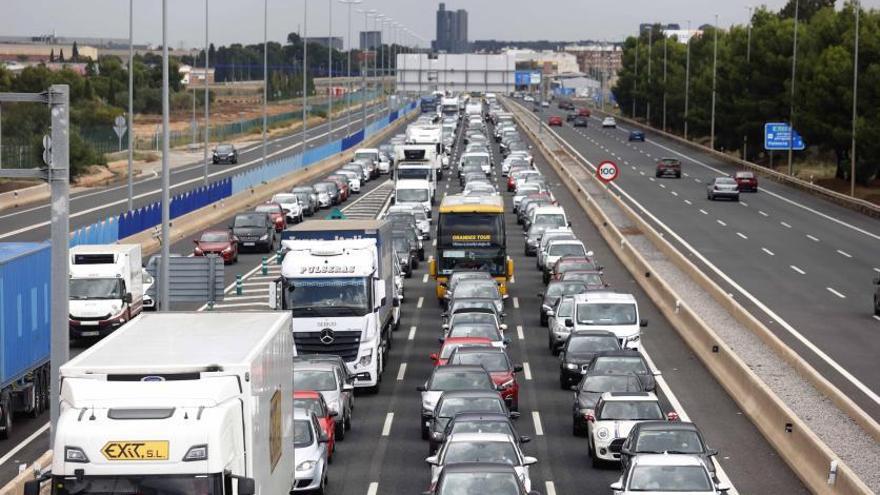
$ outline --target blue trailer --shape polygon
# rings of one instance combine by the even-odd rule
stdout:
[[[49,408],[49,392],[50,370],[49,362],[51,333],[50,326],[50,288],[51,268],[50,245],[46,243],[23,243],[0,243],[0,439],[6,439],[12,432],[14,414],[23,413],[36,417]]]

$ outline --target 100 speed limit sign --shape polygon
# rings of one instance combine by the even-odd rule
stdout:
[[[598,166],[596,170],[596,174],[599,180],[607,183],[613,181],[618,177],[619,173],[619,168],[614,162],[610,161],[602,161]]]

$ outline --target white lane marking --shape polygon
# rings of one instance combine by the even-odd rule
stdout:
[[[878,321],[880,321],[880,316],[874,315],[873,314],[873,318],[877,320]]]
[[[381,435],[386,437],[390,435],[390,432],[394,417],[394,412],[389,412],[386,416]]]
[[[519,340],[524,340],[524,335],[523,328],[521,325],[518,325],[516,326],[517,336]]]
[[[545,481],[545,490],[547,495],[557,495],[556,492],[555,486],[553,481]]]
[[[509,283],[512,284],[516,283],[515,282],[515,275],[512,275]]]
[[[748,239],[748,235],[747,237],[745,234],[738,232],[737,231],[737,235],[743,239]]]
[[[654,182],[657,180],[653,177],[649,177],[649,180],[653,182]]]
[[[880,405],[880,396],[813,343],[765,304],[735,281],[715,265],[683,238],[664,223],[616,183],[610,183],[614,188],[640,211],[658,225],[674,239],[678,242],[710,270],[741,294],[773,320],[780,324],[788,333],[794,337],[826,363],[834,369],[876,404]],[[596,168],[594,164],[588,160],[580,153],[569,145],[570,149],[575,154],[595,172]]]
[[[766,217],[768,217],[768,214],[761,210],[758,210],[758,213],[763,216]]]
[[[745,207],[748,207],[748,204],[746,202],[740,201],[739,204]]]
[[[682,174],[686,177],[689,177],[689,174],[685,172]]]
[[[716,221],[719,225],[723,226],[727,226],[727,224],[723,221],[719,219],[716,220]]]
[[[707,214],[709,213],[704,210],[703,209],[699,209],[699,212],[705,215],[709,215]]]
[[[838,297],[842,299],[845,299],[846,297],[845,295],[838,291],[830,287],[826,287],[827,290]]]
[[[790,268],[798,273],[802,275],[804,275],[807,273],[795,265],[790,265]]]
[[[407,366],[407,362],[403,362],[400,366],[399,371],[397,375],[397,381],[402,381],[404,378]]]
[[[437,242],[436,238],[432,240],[432,246],[436,247],[437,243]]]
[[[766,248],[762,247],[762,251],[763,251],[767,254],[771,256],[775,256],[775,253]]]
[[[791,225],[783,221],[781,221],[780,224],[785,227],[791,229],[792,227]]]
[[[420,296],[417,302],[417,308],[422,308],[424,300],[424,299],[425,298]]]
[[[838,253],[848,258],[852,258],[853,257],[852,255],[848,253],[838,249],[837,252]]]
[[[544,434],[543,428],[541,423],[540,414],[538,411],[532,411],[532,415],[534,426],[536,436],[543,436]]]
[[[42,434],[48,430],[50,426],[50,422],[47,422],[25,439],[14,447],[1,458],[0,459],[0,466],[7,462],[21,450],[29,444],[35,439]]]
[[[427,283],[429,276],[427,273],[425,274],[424,274],[422,279],[422,283]]]
[[[872,269],[876,272],[880,273],[880,268],[876,267],[875,267]]]
[[[816,237],[809,234],[807,234],[806,237],[815,242],[820,242],[820,239]]]
[[[675,191],[670,191],[670,192],[672,195],[677,197],[678,195],[679,194]]]
[[[684,202],[688,205],[692,205],[692,202],[689,200],[685,199]]]
[[[528,362],[524,362],[523,365],[523,370],[524,376],[526,380],[532,380],[532,374],[530,368],[530,366]]]
[[[646,175],[644,171],[640,171],[639,174],[643,176]]]
[[[379,486],[378,482],[371,482],[369,485],[367,495],[377,495],[378,491],[378,486]]]
[[[410,341],[414,340],[417,329],[417,327],[415,326],[411,326],[410,329],[408,336],[408,340],[410,340]]]
[[[512,298],[514,308],[517,309],[519,308],[519,302],[518,297],[513,297],[513,300]]]

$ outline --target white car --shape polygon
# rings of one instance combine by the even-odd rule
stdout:
[[[474,164],[479,165],[484,174],[490,175],[492,170],[492,158],[490,154],[485,152],[470,152],[462,155],[460,162],[460,169],[466,165],[472,165]]]
[[[297,462],[294,474],[295,478],[291,493],[323,493],[328,481],[327,467],[328,463],[328,438],[323,432],[317,418],[311,413],[297,408],[294,412],[294,456]]]
[[[611,291],[596,290],[575,296],[575,312],[573,320],[574,326],[573,330],[604,330],[614,333],[623,349],[639,350],[641,328],[647,326],[647,321],[639,318],[638,305],[633,295]]]
[[[538,246],[536,264],[538,269],[544,269],[544,259],[547,254],[547,250],[550,245],[551,241],[560,240],[577,240],[577,238],[569,227],[547,229],[542,236]]]
[[[522,99],[526,102],[533,102],[535,101],[534,97],[530,95],[527,95]]]
[[[602,122],[602,127],[605,128],[616,128],[617,124],[615,118],[611,117],[605,117]]]
[[[641,454],[634,457],[630,466],[617,482],[610,485],[614,495],[627,495],[639,493],[664,494],[668,493],[683,494],[707,494],[718,495],[729,491],[731,487],[727,484],[714,482],[704,462],[697,456],[678,454]]]
[[[354,171],[345,169],[339,169],[333,173],[337,175],[342,175],[347,178],[348,185],[352,193],[360,193],[361,189],[361,181],[360,174]]]
[[[431,467],[431,485],[436,483],[443,468],[447,464],[453,464],[475,462],[490,462],[511,465],[514,469],[527,491],[531,491],[531,482],[528,467],[538,462],[536,458],[524,455],[518,443],[510,435],[501,433],[453,433],[446,441],[435,456],[427,457],[426,461]]]
[[[576,239],[559,239],[552,240],[547,244],[545,252],[539,259],[539,264],[546,274],[543,282],[548,283],[550,278],[550,272],[557,261],[564,256],[587,257],[592,257],[592,251],[588,251],[582,242]]]
[[[546,100],[541,102],[541,107],[545,108],[549,108],[550,104],[548,100],[547,102]]]
[[[301,204],[296,194],[288,193],[280,193],[273,196],[270,202],[280,204],[286,216],[288,223],[297,223],[303,221],[304,217],[304,212]]]
[[[156,302],[150,294],[150,288],[155,284],[155,280],[148,272],[145,267],[142,269],[143,301],[143,308],[145,311],[150,310],[156,310]]]
[[[588,450],[594,466],[598,466],[603,461],[620,462],[620,449],[634,425],[641,421],[650,421],[665,420],[674,421],[679,418],[674,411],[665,416],[656,394],[649,392],[605,392],[597,403],[593,414],[586,414],[588,441]]]

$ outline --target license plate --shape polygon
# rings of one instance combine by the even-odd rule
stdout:
[[[99,322],[95,321],[81,321],[80,324],[82,326],[97,326]]]
[[[254,242],[245,242],[244,241],[243,246],[248,247],[256,246]]]
[[[80,335],[83,337],[87,337],[98,336],[100,332],[96,331],[83,331],[85,332],[80,332]]]

